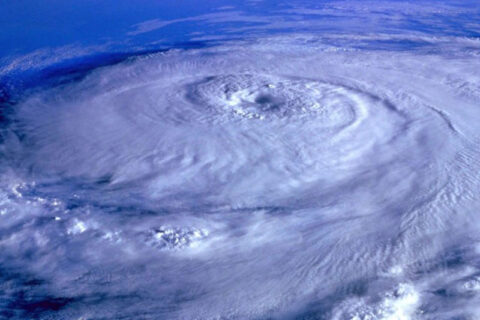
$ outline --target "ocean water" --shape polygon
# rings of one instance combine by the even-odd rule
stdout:
[[[20,1],[0,3],[0,185],[0,319],[183,319],[474,320],[480,317],[480,5],[474,1],[324,1],[210,1],[205,5],[191,1],[169,2]]]

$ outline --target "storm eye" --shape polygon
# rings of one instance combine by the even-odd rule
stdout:
[[[336,127],[341,128],[355,120],[357,107],[362,107],[356,100],[357,95],[354,91],[324,82],[298,78],[280,77],[272,75],[244,74],[234,74],[230,75],[220,75],[214,78],[207,78],[185,85],[186,92],[185,97],[191,102],[195,112],[211,112],[208,117],[199,118],[200,122],[204,120],[219,122],[228,121],[254,121],[261,120],[274,125],[284,125],[284,121],[313,121],[323,129]]]
[[[259,104],[261,109],[265,111],[275,111],[279,109],[280,109],[281,101],[273,96],[266,94],[261,94],[254,99],[255,103]]]
[[[256,103],[263,104],[270,104],[274,102],[274,98],[272,96],[268,95],[259,95],[255,100]]]

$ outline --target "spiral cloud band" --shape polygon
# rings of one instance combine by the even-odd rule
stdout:
[[[480,316],[480,240],[478,234],[480,151],[480,42],[464,38],[409,38],[420,45],[408,51],[389,48],[370,50],[365,42],[397,40],[392,36],[352,37],[349,41],[355,45],[343,46],[345,35],[320,38],[304,35],[288,35],[187,50],[174,50],[133,58],[122,63],[95,69],[82,79],[32,93],[11,111],[2,148],[8,151],[2,175],[1,239],[2,281],[7,284],[3,300],[14,316],[22,317],[22,310],[11,306],[24,302],[40,315],[53,313],[71,319],[114,319],[119,313],[131,319],[474,319]],[[20,290],[37,280],[27,299],[19,297]]]

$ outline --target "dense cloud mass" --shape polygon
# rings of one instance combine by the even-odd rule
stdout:
[[[474,319],[480,316],[480,245],[478,220],[480,171],[480,43],[474,39],[450,37],[362,36],[330,35],[326,38],[303,34],[277,36],[186,50],[174,50],[133,58],[122,63],[95,69],[79,80],[32,92],[8,113],[8,124],[3,130],[0,216],[1,316],[20,319],[31,315],[44,319],[370,319],[398,320],[415,319]],[[395,44],[403,41],[413,45],[402,51]]]

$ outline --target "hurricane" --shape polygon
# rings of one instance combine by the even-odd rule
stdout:
[[[0,175],[0,316],[9,319],[301,319],[357,320],[476,319],[480,316],[480,246],[478,214],[480,209],[480,40],[474,36],[387,32],[308,32],[304,30],[265,34],[191,47],[177,47],[132,54],[112,63],[101,63],[76,74],[49,77],[24,90],[2,108]],[[157,21],[135,26],[134,34],[165,26]],[[12,78],[18,67],[12,61],[0,73]],[[187,21],[220,20],[215,15]],[[342,11],[337,7],[329,15]]]

